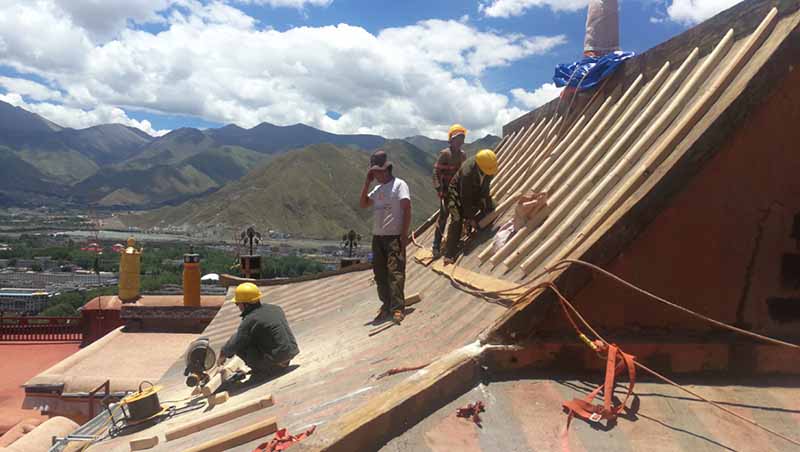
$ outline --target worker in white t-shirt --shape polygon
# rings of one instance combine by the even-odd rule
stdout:
[[[390,318],[399,325],[404,318],[404,292],[406,257],[406,247],[408,243],[411,218],[411,205],[409,189],[405,181],[392,175],[392,163],[388,161],[386,152],[378,150],[371,156],[369,170],[361,193],[360,208],[373,207],[373,237],[372,241],[373,263],[373,270],[378,292],[382,305],[374,321],[376,324]],[[369,188],[374,179],[378,184],[371,191]]]

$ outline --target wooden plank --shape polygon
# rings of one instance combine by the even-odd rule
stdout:
[[[368,263],[359,263],[340,269],[292,278],[261,279],[243,278],[227,274],[220,274],[219,285],[224,286],[232,286],[247,282],[251,282],[261,287],[290,284],[315,280],[322,279],[332,276],[353,272],[367,270],[372,268],[372,264]]]
[[[263,438],[277,431],[277,419],[272,417],[214,439],[193,447],[187,449],[183,452],[222,452],[258,439]]]
[[[136,451],[149,449],[155,447],[159,441],[158,436],[152,436],[150,437],[140,438],[129,441],[130,451]]]
[[[268,395],[255,400],[249,401],[222,411],[205,416],[188,423],[176,426],[165,433],[165,438],[167,442],[175,440],[214,426],[221,424],[257,411],[273,406],[274,402],[272,395]]]
[[[515,282],[501,279],[495,277],[474,272],[462,267],[453,264],[445,265],[443,259],[438,259],[429,267],[435,272],[441,275],[454,279],[459,283],[474,289],[491,292],[502,291],[510,291],[504,294],[509,297],[513,297],[521,295],[527,289],[521,288],[516,288],[519,284]],[[430,250],[420,250],[414,257],[419,261],[423,261],[432,257]]]

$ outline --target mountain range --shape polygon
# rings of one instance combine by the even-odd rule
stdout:
[[[386,149],[411,185],[428,186],[434,156],[448,143],[420,135],[403,140],[389,140],[376,135],[341,135],[325,132],[303,124],[280,126],[263,123],[247,130],[233,124],[214,129],[180,128],[160,137],[153,137],[138,129],[118,124],[105,124],[83,129],[66,128],[24,109],[0,101],[0,205],[94,206],[130,210],[158,209],[152,212],[130,218],[141,225],[186,224],[213,224],[213,216],[202,214],[203,209],[216,205],[221,213],[227,206],[223,200],[257,182],[281,203],[268,204],[272,216],[254,218],[277,229],[319,237],[330,231],[353,227],[363,232],[368,219],[364,212],[352,210],[350,186],[354,184],[358,190],[369,152],[379,147]],[[496,145],[498,137],[489,135],[464,147],[469,152]],[[435,200],[422,196],[417,204],[429,214],[435,206]],[[309,174],[315,190],[299,190],[295,186]],[[321,213],[310,222],[299,220],[311,210]],[[306,172],[296,169],[295,160],[305,162]],[[346,180],[347,187],[338,185],[338,180]]]

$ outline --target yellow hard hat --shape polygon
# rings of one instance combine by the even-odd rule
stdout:
[[[452,140],[455,136],[462,134],[466,137],[467,131],[468,130],[461,125],[459,124],[455,124],[450,127],[448,134],[448,141]]]
[[[498,169],[497,159],[495,154],[492,150],[488,149],[484,149],[479,151],[476,155],[476,161],[478,166],[483,173],[490,176],[494,176],[497,173]]]
[[[260,290],[257,285],[247,282],[236,286],[234,298],[232,300],[233,303],[243,303],[247,304],[259,302],[262,297]]]

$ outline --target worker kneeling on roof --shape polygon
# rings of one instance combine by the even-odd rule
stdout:
[[[263,296],[258,286],[252,283],[244,283],[237,286],[232,302],[236,304],[240,311],[242,319],[238,329],[222,348],[219,355],[218,365],[222,365],[226,359],[238,355],[255,373],[264,374],[276,374],[282,372],[299,352],[298,346],[282,308],[278,306],[260,302]]]
[[[494,210],[495,206],[490,193],[492,177],[498,172],[498,166],[496,156],[492,150],[485,149],[478,152],[475,156],[466,160],[452,178],[448,187],[447,204],[451,219],[448,229],[444,264],[454,263],[465,220],[467,225],[473,229],[478,229],[480,220]]]

